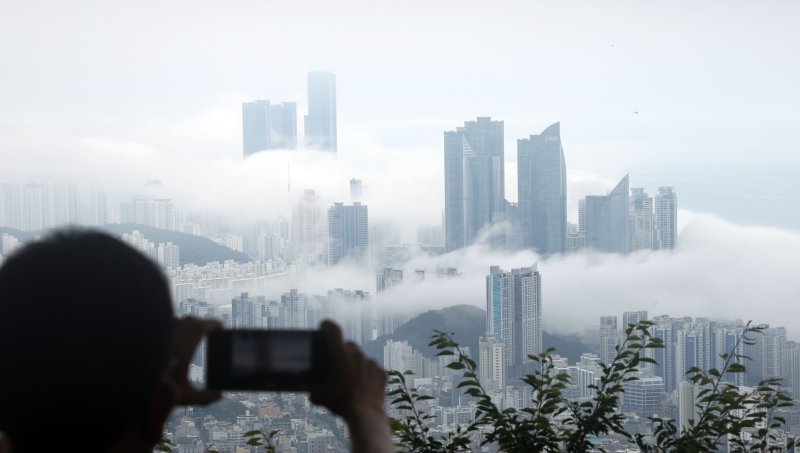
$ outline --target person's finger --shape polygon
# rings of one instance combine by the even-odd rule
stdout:
[[[343,337],[342,332],[339,326],[335,322],[326,319],[322,321],[320,325],[320,329],[328,335],[329,340],[338,344],[343,343]]]
[[[186,365],[187,366],[197,347],[202,340],[203,336],[209,332],[223,327],[220,322],[213,320],[203,320],[198,318],[188,317],[177,320],[175,332],[176,336],[174,344],[173,353],[174,357],[180,366]]]

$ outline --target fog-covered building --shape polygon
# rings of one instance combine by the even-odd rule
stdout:
[[[518,214],[521,225],[522,245],[527,248],[535,248],[539,254],[563,253],[566,249],[567,223],[566,192],[566,167],[560,135],[560,123],[554,123],[538,135],[532,135],[527,139],[517,140],[518,184]]]
[[[586,246],[602,252],[626,254],[630,252],[629,218],[629,177],[627,174],[607,196],[587,196],[585,202]]]
[[[478,117],[476,121],[468,121],[454,131],[444,132],[445,184],[445,246],[447,250],[453,250],[472,244],[480,230],[503,218],[506,212],[506,203],[504,197],[504,125],[502,121],[492,121],[490,117]]]

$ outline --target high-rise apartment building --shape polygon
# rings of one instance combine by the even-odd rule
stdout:
[[[497,266],[491,266],[489,274],[486,278],[487,304],[487,335],[492,335],[504,343],[505,365],[511,376],[516,376],[525,371],[524,366],[530,362],[529,355],[541,353],[543,349],[542,332],[542,303],[541,276],[536,266],[513,269],[509,272],[504,271]]]
[[[305,294],[299,293],[297,289],[292,289],[281,296],[281,305],[284,311],[284,318],[283,327],[289,329],[305,329],[309,327],[308,322],[308,313],[307,309],[308,299]]]
[[[675,249],[677,241],[677,197],[671,187],[661,187],[658,194],[655,197],[654,208],[655,206],[654,217],[657,241],[657,248],[662,249]]]
[[[718,326],[713,329],[713,346],[714,350],[712,366],[718,370],[722,370],[725,366],[726,359],[721,356],[722,353],[728,354],[735,353],[740,357],[732,356],[732,360],[736,363],[740,363],[749,367],[741,357],[745,357],[745,345],[737,341],[745,329],[741,326]],[[745,382],[746,373],[728,373],[725,377],[726,381],[738,386],[743,386]]]
[[[551,254],[564,252],[566,248],[567,224],[566,195],[566,167],[560,135],[560,123],[555,123],[547,128],[539,135],[531,135],[529,139],[521,139],[517,141],[518,183],[518,212],[522,231],[522,245],[527,248],[535,248],[539,254]]]
[[[485,389],[496,392],[503,391],[506,385],[505,375],[506,370],[503,347],[503,342],[499,340],[493,335],[488,335],[479,337],[479,378]]]
[[[794,341],[790,341],[786,343],[785,357],[784,380],[788,380],[791,385],[791,393],[793,398],[800,399],[800,344]]]
[[[699,395],[702,390],[702,386],[693,383],[688,381],[684,381],[679,384],[678,389],[678,425],[680,432],[691,429],[695,422],[699,420],[700,410],[697,406]]]
[[[367,256],[369,242],[368,207],[356,201],[352,206],[347,206],[342,203],[335,203],[328,211],[328,265],[335,265],[343,262],[357,264],[363,264]]]
[[[159,243],[156,249],[157,262],[165,269],[170,269],[180,267],[180,251],[179,246],[170,242],[165,243]]]
[[[506,207],[504,196],[504,126],[502,121],[493,121],[488,117],[480,117],[475,121],[466,121],[464,126],[444,133],[445,181],[445,249],[453,250],[472,244],[481,229],[503,218]]]
[[[627,254],[630,250],[629,219],[629,178],[627,174],[607,196],[587,196],[585,201],[586,217],[586,246],[601,252]]]
[[[122,223],[131,223],[144,225],[167,230],[176,230],[176,216],[173,203],[170,199],[152,199],[138,198],[130,201],[124,202],[121,205],[120,219]]]
[[[633,311],[623,312],[623,318],[622,330],[621,334],[624,335],[624,331],[631,325],[635,325],[643,321],[648,321],[648,313],[645,309],[644,311]]]
[[[747,385],[756,385],[761,381],[767,379],[784,376],[783,358],[787,336],[785,327],[771,327],[767,324],[758,325],[762,330],[760,335],[753,335],[753,344],[745,345],[745,355],[753,360],[747,363],[746,382]]]
[[[330,72],[308,72],[308,113],[305,117],[305,144],[308,148],[337,152],[337,121],[336,98],[336,84],[335,75]]]
[[[599,354],[601,362],[608,365],[612,363],[616,355],[616,346],[618,345],[619,335],[616,316],[604,316],[600,318],[600,329],[599,333],[600,341],[600,354]]]
[[[314,190],[306,189],[299,203],[292,209],[291,228],[291,240],[292,258],[295,263],[302,263],[311,264],[325,262],[327,253],[327,224],[324,212],[321,207],[321,200]]]
[[[653,250],[655,241],[655,231],[653,217],[653,199],[649,197],[643,188],[631,188],[629,217],[630,221],[631,245],[631,252],[642,250]]]
[[[403,273],[402,269],[387,268],[383,268],[381,272],[377,274],[376,289],[378,293],[382,292],[394,286],[399,285],[403,282]]]
[[[272,105],[269,100],[257,100],[242,104],[243,150],[244,158],[260,151],[272,149],[294,149],[297,145],[296,102],[286,102]]]
[[[265,328],[268,326],[267,319],[266,299],[262,296],[255,297],[251,296],[247,293],[242,293],[241,295],[232,299],[231,304],[231,327],[237,329],[246,329]]]

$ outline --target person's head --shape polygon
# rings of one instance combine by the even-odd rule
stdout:
[[[167,282],[155,263],[122,242],[102,233],[78,230],[61,232],[26,246],[8,259],[0,268],[0,430],[7,434],[15,452],[60,450],[79,445],[83,451],[106,451],[126,437],[151,446],[158,440],[171,406],[171,394],[165,378],[170,359],[173,327],[173,311]]]

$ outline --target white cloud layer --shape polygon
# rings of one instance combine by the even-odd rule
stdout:
[[[417,311],[440,308],[457,304],[468,304],[485,308],[485,277],[492,264],[507,269],[537,264],[542,276],[545,325],[550,331],[577,332],[598,324],[600,316],[611,315],[621,316],[623,311],[647,310],[650,315],[701,316],[717,319],[739,319],[787,327],[791,339],[800,337],[794,323],[800,314],[800,280],[796,277],[800,266],[800,234],[768,228],[737,226],[711,215],[680,212],[687,219],[681,228],[679,246],[675,251],[639,252],[627,256],[598,254],[589,252],[542,260],[532,252],[505,253],[477,245],[440,256],[419,254],[404,266],[405,282],[378,297],[376,303]],[[334,287],[374,290],[375,278],[371,271],[348,268],[314,270],[295,282],[284,282],[276,291],[293,286],[309,293],[323,293]],[[453,278],[431,278],[436,267],[457,267],[461,275]],[[427,279],[419,283],[414,277],[414,269],[426,269]]]
[[[507,268],[538,264],[543,276],[544,313],[549,330],[578,331],[597,323],[598,316],[645,309],[652,315],[662,314],[738,318],[788,326],[790,336],[797,335],[791,324],[800,314],[800,280],[796,276],[800,266],[800,233],[778,229],[735,225],[713,215],[682,210],[680,214],[679,247],[673,252],[636,253],[626,256],[585,253],[542,260],[531,252],[506,253],[478,245],[441,256],[416,255],[404,268],[410,283],[415,269],[425,269],[429,276],[438,267],[457,267],[461,276],[406,284],[375,301],[402,308],[429,309],[464,303],[485,307],[484,278],[491,264]],[[349,200],[349,178],[362,178],[366,187],[371,222],[389,222],[400,228],[406,242],[414,243],[417,224],[441,222],[443,179],[440,149],[394,149],[366,143],[341,150],[338,156],[313,152],[267,152],[249,159],[201,153],[191,160],[192,150],[174,149],[167,151],[145,144],[90,138],[73,142],[52,143],[50,147],[38,143],[30,148],[40,159],[21,160],[19,166],[1,176],[44,174],[89,180],[114,189],[121,197],[140,190],[148,179],[163,179],[163,194],[174,197],[179,208],[189,213],[215,213],[237,226],[288,214],[304,188],[315,188],[326,203]],[[336,287],[374,291],[375,277],[372,270],[340,268],[313,271],[295,281],[281,280],[280,287],[269,288],[270,295],[292,287],[317,295]],[[602,193],[617,181],[584,169],[569,169],[569,204],[573,217],[577,199],[589,193]],[[513,192],[513,166],[509,166],[509,191]],[[288,168],[291,164],[292,192],[288,191]]]

